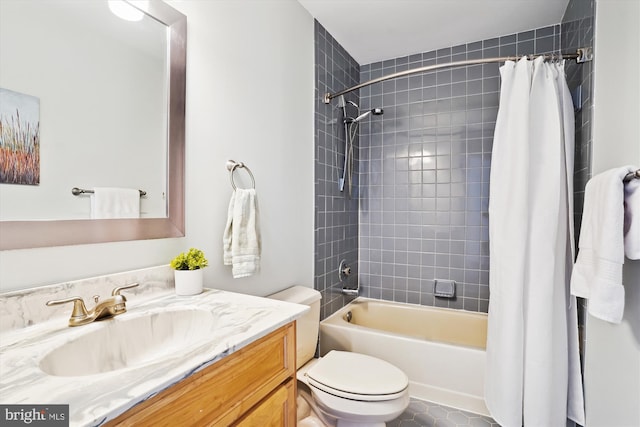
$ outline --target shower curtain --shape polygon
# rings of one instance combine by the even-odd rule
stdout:
[[[490,293],[485,396],[487,406],[492,416],[503,427],[540,427],[566,426],[566,417],[584,425],[584,409],[578,350],[577,319],[575,297],[570,295],[568,286],[574,257],[572,186],[574,139],[574,119],[573,106],[561,64],[546,63],[541,56],[532,61],[523,58],[517,62],[508,61],[500,69],[502,82],[492,155],[489,210],[490,254]]]

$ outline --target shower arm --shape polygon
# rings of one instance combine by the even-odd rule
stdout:
[[[408,70],[403,71],[376,78],[343,90],[334,94],[329,93],[325,93],[323,100],[324,104],[329,104],[331,100],[345,94],[373,84],[396,78],[439,69],[481,64],[499,62],[512,61],[516,61],[525,56],[530,59],[534,59],[535,55],[523,55],[519,56],[512,56],[467,60],[440,64],[436,64]],[[583,63],[593,60],[593,51],[591,47],[578,48],[576,53],[562,54],[558,55],[552,54],[539,55],[548,60],[575,59],[577,63]]]

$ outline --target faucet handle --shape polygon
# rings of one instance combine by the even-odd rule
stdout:
[[[112,292],[112,296],[116,296],[121,294],[119,293],[123,290],[136,287],[140,285],[137,283],[133,283],[131,284],[130,284],[115,288]]]
[[[81,297],[72,297],[64,299],[56,300],[51,300],[45,303],[47,306],[51,306],[63,304],[73,302],[74,306],[71,316],[71,318],[83,318],[88,316],[87,310],[83,300]]]

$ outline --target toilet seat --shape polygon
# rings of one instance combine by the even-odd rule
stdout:
[[[408,386],[408,378],[401,370],[387,362],[374,357],[357,353],[338,351],[330,351],[307,371],[306,374],[309,385],[332,395],[348,399],[369,402],[387,401],[397,399],[404,395]]]
[[[385,425],[375,423],[382,423],[396,418],[408,407],[410,399],[408,389],[397,399],[381,401],[363,401],[341,398],[325,392],[321,390],[312,388],[314,400],[318,412],[330,418],[338,419],[338,426],[347,421],[353,423],[371,423],[368,425]]]

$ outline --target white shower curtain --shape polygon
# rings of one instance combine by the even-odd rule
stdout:
[[[574,138],[574,119],[573,108],[562,65],[547,63],[540,57],[532,61],[523,58],[517,62],[506,62],[500,69],[502,80],[499,109],[495,131],[491,167],[489,213],[490,247],[490,294],[485,396],[488,409],[496,421],[503,427],[565,427],[567,417],[584,425],[584,410],[578,350],[576,303],[568,288],[574,251],[572,185]]]

